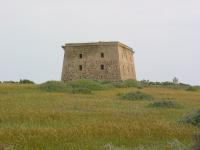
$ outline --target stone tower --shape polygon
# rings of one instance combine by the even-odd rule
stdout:
[[[112,81],[132,79],[136,79],[136,76],[134,64],[134,59],[133,55],[134,53],[133,49],[119,42],[98,42],[94,43],[68,43],[61,47],[64,49],[64,58],[62,72],[62,81],[76,80],[81,79],[104,80],[108,81]]]

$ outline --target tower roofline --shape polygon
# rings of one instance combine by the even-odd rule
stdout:
[[[62,45],[63,50],[65,47],[73,47],[86,46],[90,46],[105,45],[118,45],[125,48],[130,50],[134,53],[133,49],[130,47],[122,43],[117,41],[113,41],[109,42],[100,41],[98,42],[81,43],[66,43],[63,47]]]

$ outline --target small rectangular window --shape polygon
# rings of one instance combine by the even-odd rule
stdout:
[[[104,58],[104,53],[101,53],[101,58]]]
[[[82,54],[79,54],[79,58],[81,59],[82,58]]]
[[[104,65],[101,65],[101,70],[104,70]]]
[[[79,65],[79,69],[81,72],[82,69],[82,65]]]

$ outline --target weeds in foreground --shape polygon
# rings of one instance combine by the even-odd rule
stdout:
[[[5,150],[5,148],[1,143],[0,146],[0,150]]]
[[[195,135],[194,136],[194,140],[193,138],[194,142],[192,145],[192,149],[195,150],[200,150],[200,133]]]
[[[114,144],[106,144],[104,147],[105,150],[158,150],[160,149],[155,146],[146,147],[142,145],[139,146],[134,148],[127,148],[124,146],[122,146],[118,147],[113,145]],[[186,146],[177,139],[175,139],[167,143],[169,149],[172,150],[184,150],[189,149]],[[195,147],[192,149],[195,150],[200,150],[198,149],[194,149],[195,148],[200,148],[200,147]]]

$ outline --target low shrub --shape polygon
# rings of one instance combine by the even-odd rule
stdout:
[[[48,81],[44,83],[39,85],[39,88],[44,91],[49,92],[63,92],[68,91],[70,87],[67,86],[64,82],[56,81]]]
[[[160,100],[162,101],[158,101],[150,104],[147,106],[154,108],[181,108],[181,105],[180,104],[176,102],[171,100],[172,101],[166,100]]]
[[[131,80],[119,81],[110,83],[113,84],[111,85],[117,88],[122,88],[135,87],[142,88],[142,87],[139,83],[138,81],[134,80],[133,80],[129,79]]]
[[[19,83],[22,84],[34,84],[34,82],[27,79],[20,79]]]
[[[196,111],[195,111],[191,113],[190,113],[179,120],[180,123],[184,123],[191,124],[195,126],[200,126],[200,109]]]
[[[92,92],[93,91],[85,87],[75,87],[77,88],[72,88],[70,91],[71,93],[76,94],[91,94]]]
[[[118,95],[120,98],[120,99],[131,100],[152,100],[153,98],[154,97],[148,94],[137,91],[137,92],[122,93]]]
[[[197,91],[197,88],[191,86],[187,88],[186,91]]]
[[[119,82],[114,82],[110,83],[113,87],[120,88],[124,88],[124,85],[122,81],[117,81]]]
[[[189,87],[190,86],[189,84],[179,83],[178,84],[171,82],[168,81],[164,82],[154,82],[147,80],[140,80],[142,81],[138,81],[141,86],[146,87],[161,87],[166,88],[181,89],[185,89]]]

